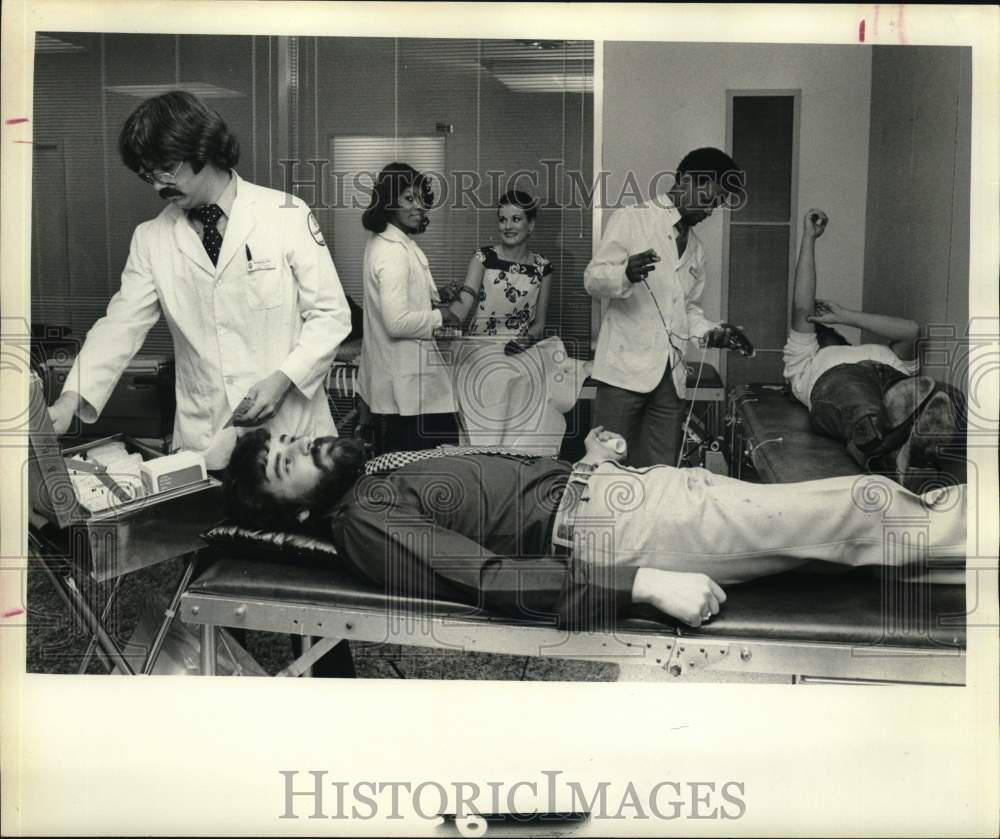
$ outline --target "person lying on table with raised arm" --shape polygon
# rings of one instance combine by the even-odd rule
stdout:
[[[716,616],[727,599],[721,586],[782,572],[816,559],[848,566],[906,565],[965,555],[965,486],[951,486],[920,497],[879,476],[845,477],[782,485],[751,484],[697,469],[660,466],[638,469],[621,465],[627,455],[624,438],[596,427],[586,436],[586,456],[575,464],[503,450],[442,449],[383,455],[365,465],[360,442],[340,438],[292,439],[261,429],[246,433],[237,444],[223,482],[228,512],[237,523],[250,528],[285,529],[307,525],[330,538],[346,565],[391,595],[459,601],[518,619],[552,616],[563,629],[611,628],[639,602],[694,627]],[[912,520],[922,535],[888,551],[882,541],[886,517]]]
[[[816,298],[815,242],[825,233],[829,218],[823,210],[811,209],[805,214],[795,277],[791,329],[783,351],[784,373],[797,400],[809,408],[811,422],[819,431],[846,444],[847,451],[863,469],[889,475],[915,490],[919,480],[910,467],[948,468],[953,471],[958,460],[941,461],[938,447],[961,445],[963,398],[960,391],[919,374],[917,346],[921,331],[918,323],[909,319],[848,309],[833,301]],[[852,345],[835,329],[836,325],[851,326],[886,338],[889,344],[867,343]],[[965,474],[955,476],[961,483]]]

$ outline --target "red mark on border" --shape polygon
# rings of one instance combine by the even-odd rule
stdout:
[[[29,121],[28,118],[20,117],[18,118],[10,118],[5,120],[5,125],[12,125],[22,123],[26,123]]]
[[[26,144],[33,144],[33,141],[27,140],[21,140],[17,139],[12,141],[15,143]]]
[[[0,617],[5,618],[15,617],[24,613],[24,609],[20,608],[8,610],[1,614]]]
[[[858,36],[859,42],[865,42],[865,29],[866,27],[865,20],[862,19],[859,24]]]

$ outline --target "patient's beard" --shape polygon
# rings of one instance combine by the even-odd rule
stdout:
[[[332,448],[332,465],[324,471],[312,495],[311,506],[319,511],[325,511],[332,507],[354,483],[361,473],[365,460],[365,446],[359,441],[351,439],[338,439]]]

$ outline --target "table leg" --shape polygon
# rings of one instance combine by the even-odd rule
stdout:
[[[124,577],[120,576],[115,578],[112,589],[105,604],[100,616],[100,621],[102,625],[106,623],[109,614],[116,598],[118,590]],[[85,651],[78,670],[78,674],[85,674],[97,645],[96,636],[92,636]]]
[[[67,569],[65,576],[52,567],[44,547],[45,541],[29,531],[29,547],[33,558],[37,561],[48,576],[56,591],[75,615],[81,620],[113,667],[117,667],[123,674],[134,675],[134,671],[106,630],[100,618],[96,615],[79,589],[71,572]]]
[[[304,651],[301,656],[275,676],[300,676],[319,659],[344,639],[340,638],[323,638],[309,645],[307,652],[304,644],[303,647]],[[307,637],[303,637],[304,642]]]
[[[72,611],[76,612],[112,664],[125,674],[134,676],[134,671],[108,633],[98,617],[93,611],[80,591],[72,575],[67,573],[65,577],[53,570],[45,557],[37,554],[36,558],[49,576],[57,591],[63,598]]]
[[[194,572],[198,554],[193,552],[187,555],[184,571],[174,593],[143,664],[142,672],[145,676],[151,674],[176,612],[182,595],[189,584]]]
[[[202,675],[208,676],[212,676],[216,675],[216,629],[214,625],[208,624],[203,624],[201,631],[201,669]]]
[[[313,645],[313,636],[305,635],[301,637],[301,644],[302,654],[304,655],[309,652]],[[311,665],[303,670],[301,675],[305,677],[312,677],[313,673],[313,669]]]

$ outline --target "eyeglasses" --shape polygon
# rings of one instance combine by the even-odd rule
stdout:
[[[173,169],[173,171],[163,170],[141,170],[137,173],[141,179],[150,184],[156,183],[163,185],[176,183],[177,175],[180,169],[184,165],[184,161],[180,161]]]

